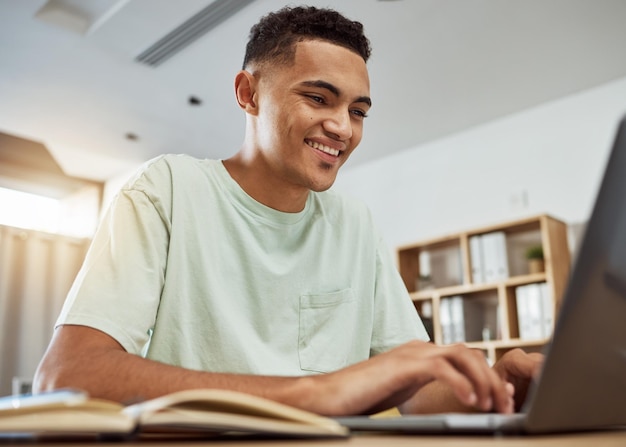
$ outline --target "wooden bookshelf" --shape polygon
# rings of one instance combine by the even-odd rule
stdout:
[[[534,339],[520,338],[520,324],[517,311],[518,287],[540,283],[549,297],[549,305],[556,318],[568,279],[570,263],[566,224],[546,214],[473,229],[399,247],[397,253],[400,273],[418,311],[431,331],[431,339],[438,344],[444,344],[444,331],[442,327],[442,301],[449,297],[461,300],[466,307],[469,303],[484,310],[483,318],[486,322],[480,339],[463,340],[468,346],[483,350],[490,362],[494,362],[509,349],[519,347],[527,351],[539,351],[546,344],[552,331],[550,326],[548,334]],[[505,255],[504,262],[507,271],[492,281],[488,278],[477,279],[479,271],[472,263],[473,255],[470,248],[473,237],[487,235],[499,232]],[[531,273],[525,256],[528,248],[539,245],[543,248],[544,258],[544,271]],[[428,265],[424,262],[425,257],[429,260]],[[483,259],[488,256],[484,252]]]

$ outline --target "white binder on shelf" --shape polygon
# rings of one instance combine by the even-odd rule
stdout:
[[[519,335],[519,338],[523,340],[527,340],[531,338],[532,334],[529,301],[528,286],[518,286],[516,289],[516,304]]]
[[[552,302],[552,298],[546,283],[535,283],[517,287],[516,292],[516,299],[520,339],[529,340],[534,340],[548,338],[551,334],[554,321],[554,306]]]
[[[481,239],[482,235],[475,235],[470,237],[469,236],[470,259],[471,264],[472,280],[473,284],[480,284],[485,282],[484,271],[484,265],[482,245]]]
[[[464,300],[463,296],[454,296],[449,298],[450,300],[451,327],[452,329],[452,343],[460,343],[465,341]]]
[[[497,231],[485,234],[481,236],[481,241],[483,258],[484,276],[485,282],[492,282],[507,278],[509,277],[508,261],[506,243],[506,236],[504,232]]]
[[[543,338],[549,338],[552,334],[554,323],[554,316],[555,312],[553,299],[547,283],[543,281],[543,283],[538,284],[539,290],[541,296],[542,310],[542,334]]]
[[[526,286],[529,293],[527,297],[528,302],[530,325],[530,330],[529,339],[539,339],[543,338],[543,305],[540,290],[538,284],[530,284]]]
[[[439,312],[440,323],[442,334],[442,344],[448,344],[453,343],[453,331],[452,327],[451,306],[451,297],[445,297],[440,299]]]

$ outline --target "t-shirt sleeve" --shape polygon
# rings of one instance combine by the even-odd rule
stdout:
[[[429,337],[395,265],[391,253],[379,235],[377,247],[375,299],[375,314],[374,329],[371,346],[371,356],[387,351],[406,342],[417,339],[427,341]]]
[[[158,309],[166,271],[166,260],[170,228],[167,213],[167,192],[165,197],[151,194],[150,189],[153,179],[145,174],[130,186],[122,189],[110,207],[95,236],[84,263],[69,293],[56,325],[80,325],[92,327],[104,332],[114,338],[130,353],[140,354],[148,344]]]

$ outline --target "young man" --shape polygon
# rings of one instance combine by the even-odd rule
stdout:
[[[223,161],[194,159],[184,156],[164,156],[152,161],[122,189],[102,224],[60,316],[54,337],[36,375],[35,388],[40,390],[66,386],[84,388],[94,396],[122,401],[153,397],[182,389],[213,387],[248,392],[330,416],[371,412],[395,406],[416,413],[468,408],[504,412],[513,411],[513,394],[522,395],[529,377],[537,371],[539,360],[516,351],[504,357],[495,369],[488,368],[481,354],[459,346],[440,347],[424,342],[428,339],[390,256],[363,206],[329,191],[339,169],[361,141],[364,120],[371,105],[367,65],[370,49],[361,26],[328,9],[286,8],[263,18],[252,30],[242,70],[235,77],[235,96],[248,121],[243,146],[232,158]]]

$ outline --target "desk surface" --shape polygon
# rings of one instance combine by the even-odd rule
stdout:
[[[117,445],[128,446],[170,447],[174,445],[218,447],[266,447],[270,446],[285,447],[358,447],[362,446],[371,447],[432,447],[480,447],[484,446],[497,447],[502,446],[565,447],[626,447],[626,430],[620,431],[541,436],[522,437],[518,436],[497,437],[493,436],[435,436],[362,434],[356,434],[347,439],[337,440],[321,440],[317,439],[307,440],[237,440],[177,441],[163,442],[159,441],[137,442],[125,442]],[[84,447],[95,444],[72,442],[69,446],[76,447]],[[56,442],[51,445],[58,447],[65,444]]]

